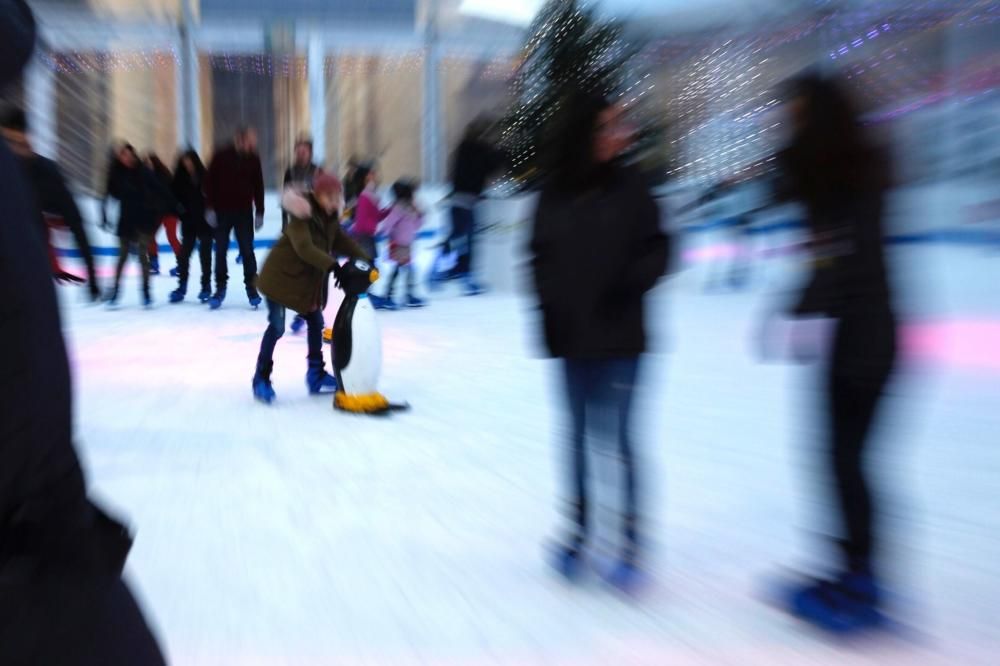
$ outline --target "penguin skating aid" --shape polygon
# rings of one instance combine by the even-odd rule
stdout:
[[[376,390],[381,368],[381,337],[375,312],[367,293],[368,288],[378,279],[378,272],[367,262],[355,259],[344,264],[338,271],[338,286],[344,291],[345,297],[336,315],[332,338],[332,364],[339,389],[334,396],[334,407],[339,410],[367,414],[381,414],[408,409],[408,405],[404,403],[392,403]]]

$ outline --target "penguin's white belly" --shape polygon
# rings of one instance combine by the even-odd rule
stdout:
[[[340,389],[348,395],[363,395],[376,393],[381,369],[381,337],[375,311],[368,297],[359,299],[355,306],[350,326],[352,343],[350,358],[346,366],[340,372],[342,385]]]

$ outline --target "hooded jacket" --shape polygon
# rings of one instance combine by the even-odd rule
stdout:
[[[282,196],[282,206],[289,215],[289,222],[265,262],[257,281],[258,290],[272,300],[303,315],[319,309],[323,301],[323,288],[329,272],[334,269],[337,254],[372,260],[344,231],[339,224],[339,210],[327,215],[312,195],[303,195],[289,187]]]

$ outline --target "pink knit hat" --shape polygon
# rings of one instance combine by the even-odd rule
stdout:
[[[342,191],[342,186],[340,180],[335,176],[331,174],[323,172],[318,172],[313,180],[313,191],[315,194],[328,193],[340,194]]]

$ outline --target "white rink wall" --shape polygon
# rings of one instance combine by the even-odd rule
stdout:
[[[980,177],[942,182],[911,185],[894,190],[890,196],[887,214],[887,234],[892,238],[911,241],[982,242],[1000,235],[1000,219],[991,219],[1000,209],[1000,198],[994,184]],[[520,290],[524,287],[526,252],[531,219],[536,199],[532,193],[505,199],[485,199],[479,210],[479,223],[483,229],[476,248],[478,277],[493,289],[507,292]],[[423,270],[427,269],[435,246],[444,240],[450,227],[447,203],[448,188],[443,186],[423,187],[418,194],[418,202],[426,212],[425,225],[418,243],[419,254],[424,257]],[[79,202],[91,242],[97,254],[106,257],[117,253],[117,238],[99,228],[100,214],[99,201],[81,196]],[[674,191],[660,198],[666,225],[678,232],[698,227],[698,216],[671,213],[691,194]],[[266,194],[264,228],[257,236],[258,248],[268,248],[280,234],[281,216],[277,191]],[[802,214],[797,206],[783,206],[757,215],[754,221],[765,227],[794,221]],[[75,245],[68,231],[55,231],[55,244],[60,249],[75,255]],[[115,220],[117,213],[113,203],[108,207],[109,219]],[[166,247],[165,233],[161,230],[158,237],[162,249]]]

